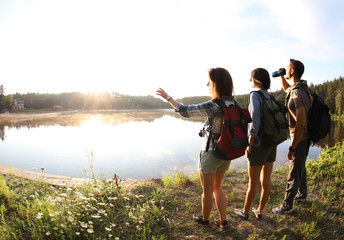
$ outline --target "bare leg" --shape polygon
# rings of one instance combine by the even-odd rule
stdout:
[[[220,219],[221,221],[226,220],[227,214],[226,210],[227,206],[226,201],[226,196],[221,184],[225,173],[226,172],[222,171],[220,172],[216,172],[214,185],[214,189],[213,194],[214,192],[215,201],[218,211],[220,215]]]
[[[208,174],[200,172],[200,177],[203,191],[202,198],[202,212],[203,220],[205,221],[209,220],[210,215],[213,205],[213,199],[214,183],[216,174],[215,173],[211,174]]]
[[[260,173],[262,168],[262,166],[248,166],[249,178],[249,185],[247,190],[245,202],[244,207],[244,213],[248,213],[256,196],[259,184]]]
[[[263,170],[261,176],[261,180],[262,190],[261,195],[259,208],[256,210],[261,214],[268,200],[271,193],[271,176],[273,168],[273,162],[268,162],[263,166]]]

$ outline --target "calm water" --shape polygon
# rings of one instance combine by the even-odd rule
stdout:
[[[116,172],[121,179],[131,178],[135,179],[158,178],[170,174],[182,169],[187,174],[197,172],[198,156],[202,140],[198,135],[198,131],[202,128],[203,118],[190,120],[181,118],[172,111],[124,111],[63,112],[59,113],[35,114],[14,114],[0,115],[1,120],[0,129],[0,163],[6,165],[23,169],[39,171],[41,167],[45,167],[45,173],[49,173],[74,177],[85,177],[85,172],[90,173],[92,165],[97,177],[102,174],[109,178]],[[278,146],[278,154],[275,166],[281,166],[287,164],[286,154],[290,144],[289,140]],[[247,161],[245,156],[232,161],[231,167],[238,169],[247,168]],[[315,146],[310,149],[309,158],[317,158],[321,150],[320,146]],[[326,142],[321,143],[324,147]],[[333,134],[338,132],[333,130]],[[330,137],[326,141],[331,141]]]

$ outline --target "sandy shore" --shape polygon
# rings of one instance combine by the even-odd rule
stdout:
[[[13,174],[13,175],[22,177],[27,178],[31,180],[38,180],[36,181],[42,180],[50,184],[57,185],[74,185],[83,183],[87,180],[86,179],[80,178],[75,178],[50,174],[46,174],[44,173],[26,170],[0,164],[0,173],[3,174]]]
[[[70,177],[51,174],[47,174],[39,172],[26,170],[0,164],[0,174],[12,174],[16,176],[22,177],[37,181],[43,180],[43,181],[53,185],[63,185],[70,186],[83,184],[87,181],[91,181],[91,179],[79,178],[74,178]],[[127,188],[130,189],[139,185],[146,184],[161,184],[161,179],[157,178],[153,178],[149,179],[141,180],[127,179],[122,181],[122,185]]]

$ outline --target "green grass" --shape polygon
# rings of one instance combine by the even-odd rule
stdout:
[[[307,164],[309,182],[309,201],[301,204],[295,204],[292,215],[273,215],[270,210],[282,203],[288,171],[287,167],[280,168],[273,171],[272,180],[272,192],[261,221],[254,219],[252,213],[248,221],[240,220],[233,212],[234,208],[242,207],[248,183],[247,171],[238,171],[231,169],[225,176],[223,185],[227,196],[228,204],[228,216],[230,228],[225,230],[221,230],[213,224],[210,228],[203,228],[191,221],[192,214],[201,214],[201,188],[198,173],[188,177],[182,170],[171,176],[164,176],[160,184],[154,183],[140,185],[132,189],[122,186],[120,181],[115,179],[86,182],[82,185],[73,187],[49,185],[41,181],[33,181],[8,174],[0,176],[0,239],[183,239],[326,239],[340,239],[344,234],[344,172],[344,144],[339,144],[334,147],[326,149],[317,160],[309,160]],[[214,206],[211,217],[217,217],[216,207]],[[257,206],[260,193],[258,192],[254,205]],[[93,158],[91,153],[88,158]]]

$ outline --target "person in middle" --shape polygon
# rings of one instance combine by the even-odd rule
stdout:
[[[251,72],[250,82],[255,90],[250,95],[250,99],[249,110],[252,118],[252,122],[249,126],[249,145],[246,151],[246,155],[248,159],[248,167],[249,183],[246,195],[244,206],[242,209],[235,209],[235,214],[243,219],[247,220],[249,216],[249,212],[258,190],[259,184],[261,181],[261,194],[259,208],[253,208],[252,210],[256,218],[260,219],[262,216],[262,212],[267,202],[271,192],[271,180],[270,180],[274,162],[276,159],[276,153],[277,145],[274,144],[270,145],[263,143],[259,135],[261,126],[263,105],[264,103],[262,97],[255,91],[261,91],[267,99],[271,99],[271,97],[267,90],[270,88],[270,77],[268,71],[263,68],[257,68]]]

